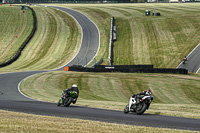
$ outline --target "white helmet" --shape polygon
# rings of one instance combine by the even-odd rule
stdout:
[[[75,84],[73,84],[72,87],[77,87],[77,85]]]

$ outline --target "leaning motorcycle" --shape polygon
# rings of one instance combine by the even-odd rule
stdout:
[[[186,56],[183,60],[183,64],[185,64],[187,60]]]
[[[153,96],[151,95],[147,95],[149,96],[137,96],[137,99],[135,95],[135,97],[131,97],[128,105],[126,105],[126,107],[124,109],[124,113],[132,112],[136,112],[136,114],[140,115],[144,113],[148,108],[149,110],[149,107],[152,101],[153,101]],[[139,100],[137,103],[136,100]]]
[[[75,91],[73,91],[68,94],[64,93],[59,101],[58,100],[57,106],[64,105],[66,107],[68,107],[71,103],[76,101],[78,96],[77,92]]]

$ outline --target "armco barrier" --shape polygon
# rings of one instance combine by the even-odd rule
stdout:
[[[113,16],[111,19],[111,24],[110,37],[109,52],[109,65],[113,65],[114,61],[114,51],[113,53],[114,49],[114,41],[118,40],[117,39],[117,30],[115,29],[117,29],[115,25],[115,20]]]
[[[69,0],[65,0],[61,1],[62,2],[66,3],[64,2],[69,3],[106,3],[104,4],[109,3],[131,3],[130,0],[104,0],[106,1],[95,0],[97,1],[93,0],[92,1],[86,0],[80,0],[72,1],[74,0],[68,1]],[[46,0],[47,2],[52,3],[52,2],[57,3],[59,3],[60,1]],[[45,0],[42,0],[44,1],[45,1]],[[43,1],[42,3],[44,3]]]
[[[113,39],[113,41],[117,41],[117,30],[115,25],[114,24],[112,33]]]
[[[20,47],[17,52],[12,58],[7,61],[0,64],[0,67],[4,67],[11,64],[12,63],[18,59],[21,54],[21,53],[26,46],[32,38],[35,33],[35,32],[37,28],[37,20],[35,12],[32,8],[28,7],[32,12],[33,18],[33,28],[30,34]]]
[[[97,63],[90,67],[93,68],[96,66],[99,66],[102,62],[103,64],[103,58],[101,58]]]
[[[109,60],[109,65],[113,65],[114,60],[113,59],[113,49],[114,45],[113,36],[113,31],[114,21],[114,17],[112,17],[111,20],[111,24],[110,37],[109,51],[109,58],[108,56]]]
[[[68,70],[71,71],[88,72],[115,72],[132,73],[164,73],[181,74],[188,74],[188,70],[186,69],[179,69],[167,68],[169,69],[165,68],[132,68],[134,67],[130,68],[122,68],[118,67],[118,68],[111,66],[110,66],[103,68],[88,68],[84,67],[70,66]]]

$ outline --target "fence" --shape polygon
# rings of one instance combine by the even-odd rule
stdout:
[[[113,65],[114,61],[114,51],[113,53],[114,45],[114,41],[118,40],[117,39],[116,31],[115,20],[113,16],[111,19],[111,26],[110,37],[109,52],[109,65]]]
[[[171,1],[169,0],[102,0],[104,1],[100,0],[2,0],[2,3],[7,3],[22,4],[29,3],[27,4],[32,3],[147,3],[145,2],[154,3],[168,3]],[[200,2],[200,0],[185,0],[185,2]],[[0,4],[1,2],[1,0],[0,0]]]
[[[94,68],[96,66],[100,66],[101,63],[103,63],[103,59],[102,57],[99,61],[89,68]]]
[[[149,68],[147,69],[152,69],[153,67],[153,65],[115,65],[111,66],[107,65],[95,65],[95,67],[93,68],[100,69],[136,69],[134,68],[146,69]]]
[[[8,3],[22,3],[20,4],[25,3],[29,3],[27,4],[32,3],[130,3],[130,0],[103,0],[105,1],[99,0],[3,0],[3,3],[7,2]]]
[[[78,66],[70,66],[68,70],[71,71],[88,72],[115,72],[132,73],[164,73],[181,74],[188,74],[188,70],[186,69],[179,69],[167,68],[169,69],[165,68],[152,68],[153,65],[133,65],[129,66],[95,66],[95,68],[89,68]]]

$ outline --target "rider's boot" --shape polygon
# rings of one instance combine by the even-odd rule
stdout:
[[[73,104],[75,104],[77,100],[77,98],[74,98]]]

